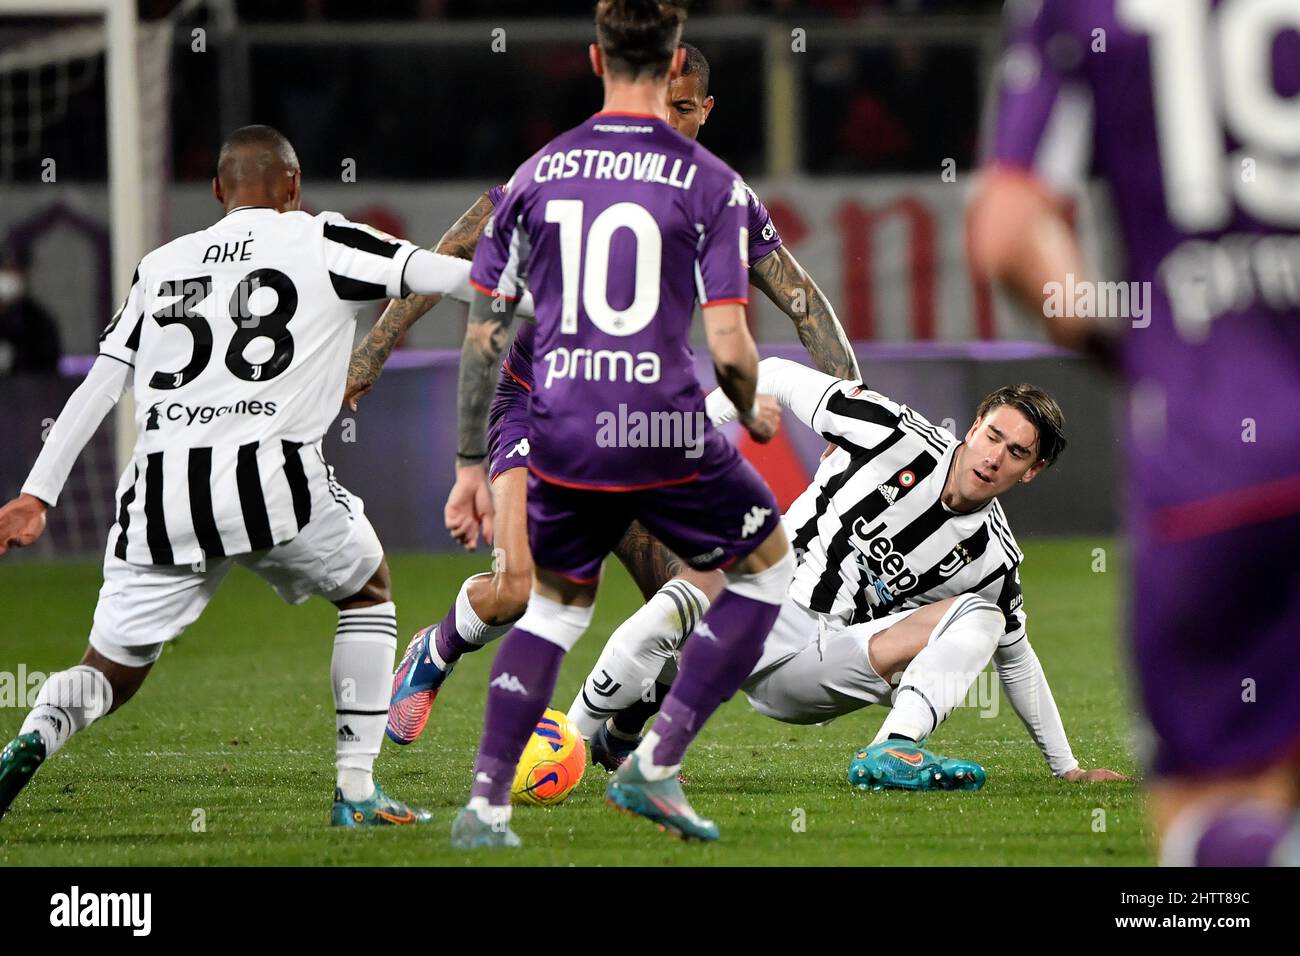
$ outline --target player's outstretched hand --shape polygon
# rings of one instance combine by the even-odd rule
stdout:
[[[1104,768],[1098,768],[1090,770],[1085,770],[1080,767],[1062,774],[1061,778],[1066,781],[1091,783],[1096,782],[1123,781],[1128,779],[1126,775]]]
[[[752,438],[759,443],[766,443],[772,439],[779,430],[781,422],[781,405],[772,395],[760,394],[756,396],[755,406],[757,413],[752,420],[743,423]]]
[[[0,508],[0,555],[4,554],[12,547],[24,547],[33,544],[45,530],[47,505],[39,499],[27,494],[21,494]]]
[[[491,491],[487,479],[485,468],[481,465],[457,466],[456,480],[449,494],[444,510],[445,525],[455,540],[468,550],[476,550],[480,533],[488,544],[493,540]]]

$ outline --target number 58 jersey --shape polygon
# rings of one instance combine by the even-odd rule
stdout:
[[[327,212],[319,215],[246,207],[234,210],[211,227],[176,239],[143,257],[126,301],[100,338],[100,356],[132,366],[137,438],[132,459],[118,485],[117,524],[109,543],[120,559],[143,565],[187,564],[264,549],[289,541],[311,520],[312,493],[332,483],[319,443],[341,404],[358,308],[366,302],[400,296],[404,266],[416,247]]]

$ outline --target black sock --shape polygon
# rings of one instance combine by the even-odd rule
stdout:
[[[651,701],[639,700],[613,716],[613,724],[619,733],[628,737],[639,735],[647,722],[658,713],[663,700],[670,690],[670,685],[657,681]]]

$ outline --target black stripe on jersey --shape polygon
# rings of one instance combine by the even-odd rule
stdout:
[[[815,501],[814,515],[797,530],[792,546],[795,551],[807,550],[808,546],[817,533],[817,525],[827,509],[831,500],[856,473],[903,438],[905,434],[900,430],[896,430],[871,449],[859,449],[852,451],[850,463],[841,471],[829,479]],[[834,438],[827,433],[828,440]]]
[[[117,327],[126,309],[126,305],[139,282],[139,272],[138,267],[133,274],[132,280],[125,300],[122,305],[102,331],[98,341],[103,342]]]
[[[282,439],[282,445],[284,456],[284,471],[290,487],[296,521],[299,530],[303,529],[311,519],[311,495],[300,455],[301,443]]]
[[[134,364],[112,355],[105,353],[98,353],[96,358],[108,358],[125,365],[130,368],[135,368]]]
[[[904,406],[902,410],[902,416],[907,421],[917,430],[926,434],[940,444],[946,447],[952,440],[951,436],[926,420],[910,407]]]
[[[122,496],[119,507],[118,522],[120,530],[114,553],[119,560],[126,560],[128,539],[127,532],[130,521],[129,509],[136,496],[136,490],[139,479],[139,469],[137,464],[133,477],[132,484]]]
[[[1013,631],[1019,626],[1019,622],[1015,615],[1022,605],[1017,604],[1015,608],[1010,607],[1017,597],[1021,596],[1022,592],[1014,569],[1009,569],[1006,574],[1005,580],[997,601],[997,605],[1006,618],[1005,634]]]
[[[961,541],[943,556],[935,565],[918,575],[916,585],[906,591],[895,595],[895,600],[875,607],[871,616],[860,620],[868,620],[882,617],[894,612],[916,595],[923,595],[938,587],[946,580],[955,576],[965,567],[976,562],[983,556],[990,540],[990,532],[986,523],[982,523],[975,532]],[[940,569],[950,557],[956,552],[958,547],[965,549],[968,559],[962,566],[946,574]],[[972,592],[977,593],[981,588],[972,588]],[[859,619],[855,617],[853,623],[861,623]]]
[[[188,464],[188,488],[192,523],[197,541],[202,551],[204,559],[225,557],[225,551],[215,519],[211,494],[211,474],[212,450],[209,446],[189,449]]]
[[[931,431],[927,430],[924,424],[917,420],[905,411],[903,417],[903,422],[915,435],[940,454],[946,453],[948,447]]]
[[[371,301],[388,298],[386,286],[381,284],[356,279],[338,274],[330,271],[329,276],[335,292],[340,299],[351,301]]]
[[[892,504],[881,491],[880,487],[863,497],[859,503],[841,515],[841,527],[835,534],[826,550],[826,566],[810,598],[809,606],[814,612],[827,613],[832,609],[841,579],[840,570],[842,565],[851,555],[854,549],[850,539],[859,521],[870,522],[892,505],[907,495],[933,472],[939,460],[928,452],[923,452],[881,484],[892,483],[899,489]],[[905,471],[912,471],[916,479],[906,487],[898,484],[898,476]]]
[[[907,555],[938,530],[946,523],[957,516],[946,509],[939,497],[924,511],[896,533],[892,538],[894,549],[903,555]]]
[[[264,497],[257,458],[259,443],[255,441],[241,446],[238,451],[236,473],[237,487],[245,526],[249,539],[250,550],[264,550],[274,546]]]
[[[831,395],[824,406],[828,412],[889,428],[898,428],[899,416],[880,404],[871,400],[855,399],[840,390]]]
[[[125,347],[136,352],[139,348],[142,330],[144,322],[144,313],[141,313],[132,331],[126,340]]]
[[[390,259],[396,255],[399,245],[380,238],[367,231],[351,226],[344,226],[326,222],[323,232],[325,238],[360,251]]]
[[[155,452],[147,455],[145,501],[146,538],[150,550],[152,563],[156,565],[170,565],[175,562],[166,525],[164,503],[163,452]]]
[[[1005,550],[1010,561],[1014,564],[1019,564],[1023,559],[1023,555],[1015,545],[999,502],[995,500],[990,510],[990,517],[996,533]]]

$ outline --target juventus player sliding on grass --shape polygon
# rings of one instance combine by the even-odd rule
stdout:
[[[668,125],[666,96],[686,54],[678,45],[685,11],[667,0],[599,0],[590,62],[604,83],[605,109],[549,144],[517,169],[476,250],[471,278],[476,288],[460,368],[460,462],[474,466],[486,455],[488,406],[513,312],[510,302],[529,283],[537,302],[536,350],[547,371],[535,380],[529,403],[529,434],[546,437],[530,450],[527,497],[529,546],[536,565],[528,609],[504,639],[494,661],[470,801],[452,825],[454,847],[517,846],[520,840],[509,828],[510,788],[520,753],[552,694],[563,656],[590,624],[601,567],[634,519],[699,570],[726,568],[727,586],[696,629],[705,636],[689,645],[656,729],[616,775],[606,792],[610,802],[682,837],[713,840],[719,831],[689,806],[675,776],[684,752],[715,709],[733,693],[758,657],[792,573],[793,560],[770,489],[728,441],[708,425],[687,336],[698,299],[719,380],[754,438],[768,441],[776,425],[756,412],[757,353],[746,323],[748,193],[734,171]],[[601,418],[628,414],[700,427],[701,440],[657,448],[619,439]],[[480,467],[467,469],[486,489],[486,475]]]
[[[221,149],[213,191],[227,214],[213,226],[168,243],[141,259],[126,302],[102,335],[97,360],[56,421],[20,496],[0,509],[0,552],[36,541],[81,449],[133,381],[138,435],[131,461],[119,482],[117,520],[109,535],[101,590],[87,649],[80,665],[50,676],[16,737],[0,753],[0,815],[41,765],[79,731],[125,704],[137,691],[164,647],[198,617],[234,563],[253,569],[291,604],[319,594],[340,609],[331,669],[336,703],[337,787],[331,822],[344,827],[425,822],[429,816],[389,797],[372,781],[372,766],[382,742],[396,641],[396,617],[383,550],[357,499],[337,484],[321,453],[321,440],[340,403],[357,311],[361,304],[414,291],[469,295],[467,264],[387,237],[331,213],[300,213],[300,170],[290,142],[270,127],[250,125],[234,132]]]
[[[528,399],[534,383],[533,355],[536,327],[524,322],[502,364],[490,418],[488,468],[490,500],[481,483],[459,480],[448,498],[446,514],[449,531],[472,550],[481,534],[495,546],[495,571],[468,578],[440,624],[424,628],[414,637],[397,672],[388,736],[399,744],[412,743],[424,729],[438,690],[462,654],[479,649],[506,632],[524,612],[532,586],[533,565],[526,534],[526,470],[529,458]],[[791,318],[815,366],[838,378],[857,378],[857,364],[829,301],[783,244],[766,208],[747,188],[749,281]],[[667,627],[682,639],[722,589],[722,574],[693,571],[634,522],[615,550],[648,602],[624,627],[658,632]],[[438,301],[432,297],[413,296],[391,304],[354,354],[346,396],[353,404],[375,384],[382,366],[402,334]],[[682,43],[686,54],[681,75],[669,84],[668,121],[682,135],[694,140],[715,106],[709,91],[710,64],[696,47]],[[471,259],[484,223],[505,195],[497,186],[480,198],[434,247],[440,252]],[[634,748],[635,742],[596,728],[586,729],[593,760],[612,769]]]
[[[1030,385],[1006,386],[985,397],[962,443],[911,409],[853,382],[844,382],[785,359],[769,358],[760,363],[759,392],[773,395],[806,425],[838,446],[783,518],[799,559],[795,576],[763,653],[742,687],[758,712],[785,722],[807,724],[829,721],[874,703],[893,707],[871,745],[858,752],[850,767],[850,781],[858,786],[915,789],[978,789],[985,773],[977,764],[940,757],[919,746],[964,699],[977,674],[993,659],[1009,699],[1057,777],[1085,781],[1118,779],[1110,770],[1082,771],[1074,758],[1045,674],[1027,638],[1018,573],[1021,557],[997,497],[1019,483],[1029,483],[1057,459],[1065,445],[1062,413],[1052,396]],[[568,713],[580,727],[635,740],[671,681],[683,639],[674,628],[627,628],[615,631]],[[734,406],[716,389],[706,403],[715,426],[735,419]],[[587,703],[594,697],[619,710],[609,723]]]
[[[976,269],[1002,283],[1067,346],[1117,354],[1129,387],[1128,468],[1133,571],[1130,627],[1143,707],[1152,732],[1152,808],[1165,864],[1248,866],[1300,863],[1300,566],[1294,555],[1300,532],[1300,207],[1296,185],[1300,162],[1300,4],[1260,0],[1162,4],[1140,0],[1048,0],[1009,6],[1007,69],[1001,71],[989,163],[969,215],[970,248]],[[1124,291],[1145,287],[1148,309],[1104,318],[1131,320],[1133,328],[1113,342],[1118,324],[1072,306],[1097,288],[1074,231],[1071,200],[1082,185],[1094,152],[1096,171],[1108,181],[1127,255]]]

